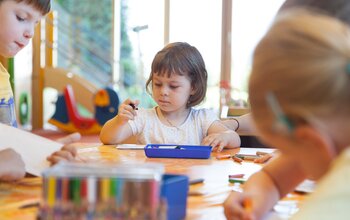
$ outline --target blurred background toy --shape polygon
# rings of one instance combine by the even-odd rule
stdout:
[[[67,85],[64,90],[62,95],[59,95],[56,102],[56,107],[55,112],[48,122],[62,130],[70,133],[74,132],[78,132],[82,134],[95,134],[99,133],[104,123],[108,120],[114,117],[118,112],[118,107],[120,102],[119,98],[117,94],[113,89],[109,88],[101,89],[96,92],[93,99],[95,110],[93,118],[83,116],[79,113],[72,86]]]

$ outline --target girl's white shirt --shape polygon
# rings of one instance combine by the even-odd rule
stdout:
[[[131,127],[133,134],[137,139],[137,144],[151,144],[149,143],[158,144],[177,144],[200,145],[203,139],[203,138],[207,136],[207,132],[212,123],[219,119],[215,112],[209,109],[197,109],[191,108],[188,116],[184,123],[176,127],[170,126],[162,123],[158,117],[155,108],[150,109],[139,109],[136,116],[134,120],[129,120],[129,124]]]

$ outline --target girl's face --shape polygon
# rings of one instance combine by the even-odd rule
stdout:
[[[169,77],[165,74],[161,76],[155,73],[154,72],[152,80],[152,95],[154,99],[157,103],[161,110],[168,112],[186,109],[186,105],[189,98],[194,92],[191,86],[191,83],[188,77],[174,73]]]
[[[37,10],[33,7],[23,2],[18,3],[18,2],[10,0],[5,0],[0,3],[0,29],[1,27],[0,35],[0,54],[5,57],[12,57],[16,54],[29,43],[30,39],[33,37],[35,25],[41,20],[42,14]]]

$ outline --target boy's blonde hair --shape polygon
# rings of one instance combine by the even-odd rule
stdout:
[[[347,26],[338,20],[309,10],[301,9],[287,10],[278,16],[270,29],[255,49],[252,73],[249,82],[249,91],[253,117],[257,123],[257,127],[261,129],[269,129],[276,118],[272,113],[271,109],[266,100],[267,93],[272,92],[276,97],[283,110],[291,120],[311,116],[327,120],[332,117],[337,116],[345,118],[350,114],[350,32]]]

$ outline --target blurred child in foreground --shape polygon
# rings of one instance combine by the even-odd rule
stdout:
[[[348,119],[350,115],[350,31],[347,25],[331,17],[310,10],[290,9],[280,14],[270,29],[260,42],[254,53],[253,69],[249,82],[249,92],[252,109],[252,117],[259,135],[267,144],[277,147],[280,151],[280,155],[269,163],[259,172],[255,174],[245,183],[243,193],[232,192],[224,203],[226,219],[261,219],[274,205],[278,200],[292,190],[306,178],[319,180],[317,188],[293,219],[347,219],[347,207],[350,202],[348,182],[350,154],[350,139],[347,133],[350,129]],[[248,213],[243,206],[245,200],[252,200],[252,210]]]

